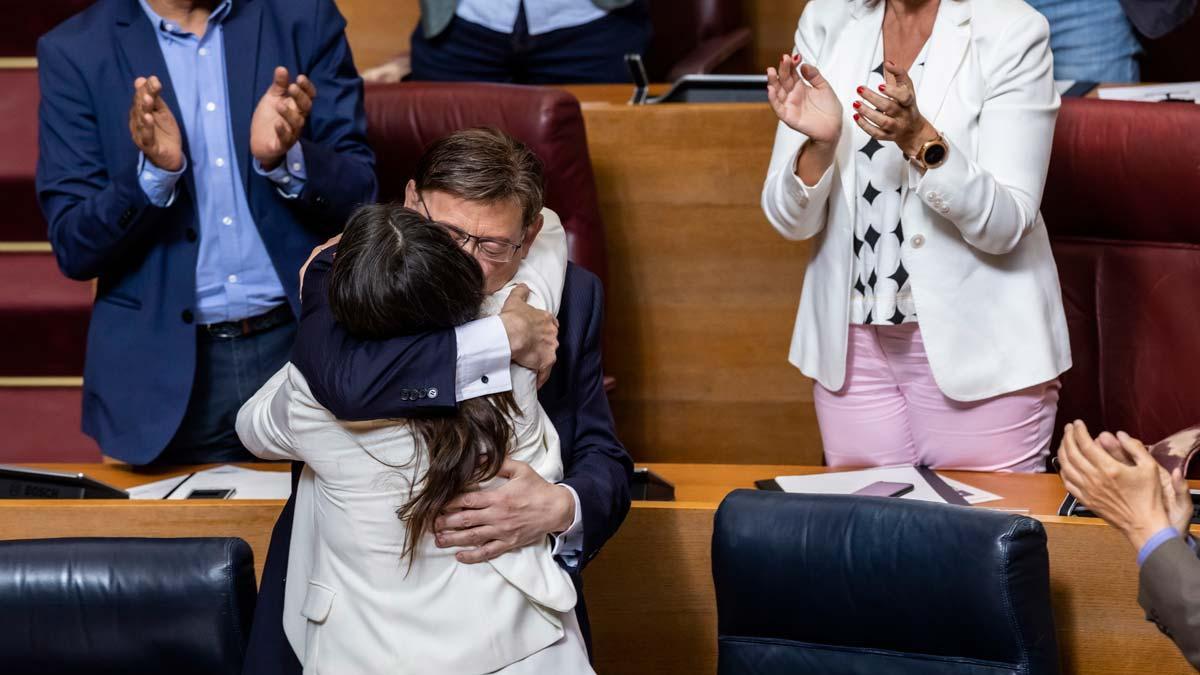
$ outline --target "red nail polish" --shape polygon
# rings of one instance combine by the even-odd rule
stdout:
[[[856,88],[856,91],[857,93],[862,94],[864,90],[864,87],[860,86]]]
[[[857,101],[856,101],[852,104],[855,109],[859,109],[861,106],[861,102]]]
[[[858,121],[860,117],[860,115],[858,114],[854,114],[853,116],[853,120],[856,121]]]
[[[881,92],[886,91],[886,87],[884,84],[880,84],[879,87],[879,89]]]
[[[799,63],[801,59],[800,54],[799,56],[798,54],[793,56],[793,59],[794,63]]]

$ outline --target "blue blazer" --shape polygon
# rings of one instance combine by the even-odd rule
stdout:
[[[38,197],[49,226],[49,238],[61,270],[73,280],[97,279],[97,292],[89,332],[84,378],[83,431],[98,441],[104,453],[134,464],[150,463],[162,452],[180,424],[192,387],[196,350],[196,328],[193,315],[198,242],[193,180],[188,169],[173,205],[161,209],[150,204],[137,181],[139,152],[130,137],[128,119],[135,77],[157,75],[164,84],[164,98],[178,119],[182,119],[170,78],[152,26],[137,0],[101,0],[40,38],[37,50],[40,83]],[[354,205],[375,201],[374,156],[366,143],[362,90],[343,31],[345,23],[332,0],[236,0],[223,25],[231,120],[240,171],[251,213],[294,310],[298,308],[298,270],[315,245],[340,231]],[[311,77],[319,92],[301,140],[308,176],[304,191],[297,200],[284,200],[269,180],[253,171],[249,143],[251,115],[278,65]]]
[[[619,527],[630,509],[629,480],[634,464],[617,437],[603,382],[601,347],[603,322],[603,289],[597,276],[570,263],[559,315],[559,351],[551,376],[539,392],[539,400],[560,435],[566,483],[578,492],[585,536],[579,568],[568,568],[580,594],[576,614],[590,651],[590,628],[583,599],[581,571]],[[345,419],[372,419],[434,415],[453,410],[456,345],[453,330],[367,343],[354,340],[335,322],[326,300],[326,285],[334,249],[328,249],[311,263],[304,283],[304,314],[291,360],[305,376],[315,397],[326,407]],[[298,673],[302,671],[282,629],[283,604],[293,513],[294,498],[289,500],[274,528],[264,568],[244,669],[245,674]],[[405,392],[413,388],[442,387],[451,394],[419,401]],[[293,465],[293,489],[301,466]]]

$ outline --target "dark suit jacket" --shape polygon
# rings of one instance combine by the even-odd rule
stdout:
[[[590,650],[590,630],[582,593],[581,568],[591,561],[624,520],[630,505],[628,484],[633,462],[617,438],[603,382],[601,343],[603,320],[603,292],[598,278],[582,268],[569,264],[559,317],[559,352],[550,377],[538,396],[560,436],[566,483],[579,494],[584,532],[583,553],[579,568],[569,569],[580,595],[576,613]],[[377,342],[360,342],[349,336],[335,321],[326,300],[326,284],[333,252],[331,248],[312,262],[305,279],[303,311],[292,362],[302,371],[316,399],[342,419],[404,418],[454,411],[456,345],[453,330]],[[244,673],[300,673],[300,666],[282,630],[283,600],[294,501],[289,500],[274,528],[265,564]],[[438,398],[413,400],[404,391],[438,387]],[[293,482],[298,479],[299,466],[293,466]]]
[[[1150,621],[1154,622],[1163,633],[1174,641],[1192,665],[1200,671],[1200,559],[1182,539],[1174,538],[1159,546],[1144,562],[1139,575],[1139,601]]]
[[[1157,39],[1169,33],[1180,26],[1189,19],[1196,9],[1197,0],[1122,0],[1122,4],[1128,17],[1140,33],[1151,39]]]
[[[59,266],[69,278],[99,280],[90,324],[84,378],[83,430],[96,439],[105,453],[137,465],[150,462],[163,450],[178,428],[192,388],[196,349],[196,326],[192,324],[199,234],[190,166],[171,207],[151,206],[137,181],[139,151],[130,138],[128,119],[135,77],[157,75],[164,83],[164,98],[178,120],[182,120],[172,84],[152,25],[137,0],[101,0],[38,40],[40,94],[37,190]],[[343,32],[345,23],[332,0],[236,0],[223,24],[230,111],[234,141],[247,200],[268,253],[294,308],[298,308],[298,270],[314,246],[340,230],[353,206],[375,200],[374,157],[366,143],[362,90]],[[252,113],[279,65],[311,77],[319,92],[301,140],[308,176],[304,191],[296,200],[284,200],[270,181],[254,172],[249,146]]]

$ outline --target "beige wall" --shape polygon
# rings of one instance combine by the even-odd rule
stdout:
[[[395,53],[407,50],[411,33],[418,21],[420,13],[417,0],[338,0],[338,5],[348,21],[348,37],[354,52],[356,63],[361,68],[369,68],[382,62]],[[752,51],[759,70],[775,63],[782,52],[791,50],[796,23],[806,0],[742,0],[746,21],[754,33]]]

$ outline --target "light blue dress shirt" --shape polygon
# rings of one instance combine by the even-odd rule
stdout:
[[[1050,25],[1055,79],[1101,82],[1137,82],[1141,78],[1136,57],[1142,50],[1134,28],[1119,0],[1028,0],[1030,5],[1046,16]]]
[[[184,165],[178,172],[167,172],[142,158],[138,179],[150,202],[158,206],[169,206],[175,199],[178,180],[191,163],[194,184],[199,245],[196,273],[196,315],[199,324],[235,321],[263,314],[286,302],[287,297],[251,214],[239,170],[227,100],[228,86],[224,55],[222,23],[229,13],[232,0],[225,0],[213,10],[202,38],[157,15],[144,0],[139,2],[152,23],[165,61],[182,118],[178,120],[186,134],[188,147]],[[254,170],[274,181],[284,198],[296,198],[302,190],[307,175],[299,142],[290,149],[284,163],[267,173],[255,159]]]
[[[539,35],[553,31],[582,25],[606,16],[607,12],[599,8],[589,0],[524,0],[529,34]],[[500,33],[512,33],[522,0],[460,0],[455,14],[462,19]]]

